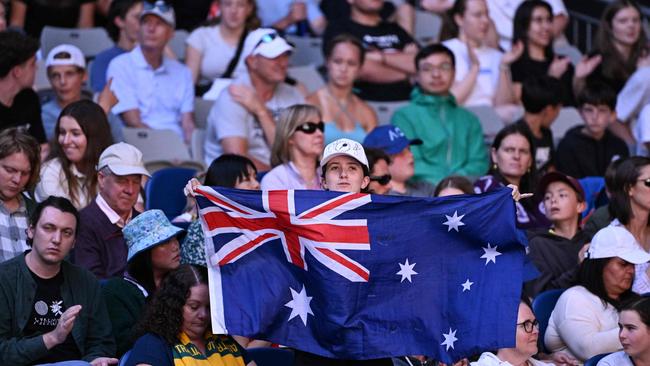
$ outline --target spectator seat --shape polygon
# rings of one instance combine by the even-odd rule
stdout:
[[[189,36],[189,32],[183,29],[179,29],[174,32],[173,38],[169,41],[168,46],[180,62],[183,62],[185,58],[186,46],[186,40]]]
[[[422,46],[438,42],[442,25],[442,18],[438,15],[426,11],[416,10],[415,15],[415,22],[414,37],[418,43]]]
[[[288,68],[288,75],[297,81],[303,84],[307,89],[310,94],[314,92],[325,85],[325,82],[314,65],[306,65],[304,66],[293,66]]]
[[[385,125],[390,124],[392,116],[396,110],[408,104],[410,101],[392,101],[386,102],[370,101],[366,101],[375,111],[377,113],[378,121],[378,125]]]
[[[145,209],[161,209],[170,220],[181,214],[186,204],[186,198],[183,193],[183,189],[186,184],[196,173],[196,169],[182,168],[176,167],[172,168],[161,169],[154,173],[148,181],[145,188]]]
[[[287,35],[286,39],[295,45],[295,47],[289,62],[290,66],[302,66],[311,65],[318,67],[325,63],[324,57],[322,51],[323,42],[321,38],[312,38]]]
[[[532,309],[539,323],[539,330],[538,347],[541,352],[549,353],[544,344],[544,336],[552,312],[560,296],[565,291],[562,289],[556,289],[554,290],[548,290],[537,295],[532,304]]]
[[[108,48],[113,47],[114,43],[110,38],[105,29],[101,27],[89,28],[62,28],[49,26],[45,26],[41,35],[41,44],[43,55],[47,55],[51,49],[61,44],[71,44],[77,46],[83,53],[87,59],[91,59],[101,52]]]
[[[611,353],[602,353],[604,354],[599,354],[592,357],[585,361],[584,366],[596,366],[601,359],[609,355]]]

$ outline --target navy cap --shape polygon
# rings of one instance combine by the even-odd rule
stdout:
[[[365,147],[376,148],[382,150],[389,155],[394,155],[399,153],[410,145],[418,145],[422,144],[422,140],[418,139],[409,140],[398,127],[391,125],[385,125],[383,126],[379,126],[373,129],[364,139],[363,144]]]

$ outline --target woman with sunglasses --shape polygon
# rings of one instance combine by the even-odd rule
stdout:
[[[389,169],[391,162],[390,157],[383,150],[376,148],[371,148],[368,147],[364,148],[369,165],[370,171],[370,182],[367,190],[371,193],[383,195],[385,194],[389,194],[392,188],[391,182],[392,178]]]
[[[537,343],[539,335],[539,327],[530,303],[528,299],[522,298],[518,310],[516,333],[516,342],[514,348],[503,348],[498,350],[495,354],[491,352],[486,352],[481,355],[478,361],[471,363],[471,366],[510,366],[525,365],[529,366],[544,365],[550,365],[550,364],[531,358],[538,353]]]
[[[609,225],[595,234],[586,255],[578,270],[576,285],[564,291],[558,300],[551,314],[544,338],[546,347],[552,354],[565,353],[581,362],[599,354],[617,351],[622,348],[618,335],[619,310],[624,303],[638,299],[638,295],[631,291],[635,264],[645,263],[650,260],[650,255],[639,248],[633,236],[622,227]]]
[[[367,133],[371,131],[377,124],[377,115],[371,107],[353,93],[353,85],[359,74],[364,61],[365,53],[364,48],[360,40],[349,34],[342,34],[333,38],[326,46],[324,50],[328,75],[327,85],[318,90],[307,98],[308,103],[315,105],[321,110],[325,121],[325,144],[340,138],[348,138],[358,142],[362,142]]]
[[[634,156],[623,160],[618,165],[614,175],[613,186],[609,188],[610,197],[609,210],[611,215],[615,220],[610,224],[624,227],[632,234],[642,249],[650,253],[650,228],[649,224],[650,214],[650,157]],[[642,294],[650,292],[650,278],[648,274],[650,266],[647,262],[636,266],[635,271],[636,273],[632,289],[637,293]]]
[[[285,109],[280,115],[276,129],[276,133],[271,153],[271,164],[273,169],[263,176],[261,183],[262,190],[287,189],[320,189],[320,180],[317,173],[318,160],[323,149],[323,138],[324,124],[321,120],[321,115],[318,109],[312,105],[298,104]]]
[[[624,350],[609,355],[602,359],[597,366],[645,366],[650,365],[650,297],[645,297],[641,299],[625,305],[621,310],[619,317],[619,338]]]

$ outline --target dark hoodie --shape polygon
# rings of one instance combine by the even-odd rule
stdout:
[[[550,230],[529,231],[529,257],[541,274],[539,277],[526,283],[525,288],[526,295],[533,297],[542,292],[547,290],[568,288],[574,284],[575,279],[579,265],[578,260],[578,254],[583,245],[591,241],[591,236],[583,231],[579,230],[574,237],[570,240],[555,234]]]
[[[580,125],[569,130],[559,144],[557,149],[555,162],[558,170],[566,174],[578,179],[589,176],[604,176],[606,168],[612,161],[621,158],[629,157],[629,151],[625,142],[607,130],[604,135],[600,140],[596,140],[588,136],[581,132],[584,126]]]

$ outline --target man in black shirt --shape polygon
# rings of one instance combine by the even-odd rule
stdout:
[[[541,177],[550,167],[555,165],[554,159],[555,151],[553,137],[550,127],[557,117],[561,109],[562,105],[563,86],[559,80],[550,76],[544,75],[535,75],[526,79],[522,86],[522,101],[525,111],[523,118],[516,122],[529,130],[534,138],[533,142],[535,146],[536,155],[535,160],[537,170]]]
[[[415,74],[414,58],[418,48],[414,40],[405,30],[395,23],[382,20],[381,11],[384,2],[380,0],[349,0],[351,7],[351,16],[338,22],[333,22],[329,24],[324,35],[324,46],[336,36],[343,33],[348,33],[355,36],[361,40],[366,50],[365,60],[356,86],[360,91],[359,95],[362,99],[375,101],[408,100],[411,90],[410,76]]]
[[[0,32],[0,130],[13,127],[18,127],[24,129],[42,145],[47,143],[41,117],[40,101],[37,95],[31,88],[34,82],[36,67],[36,60],[35,55],[39,47],[38,41],[14,31]]]
[[[94,366],[116,365],[119,360],[109,357],[115,354],[115,343],[111,333],[111,327],[99,284],[91,273],[67,262],[65,258],[74,246],[79,224],[79,213],[66,198],[51,196],[36,207],[28,230],[31,250],[0,265],[0,365],[19,365],[51,363],[76,360],[83,360]]]

